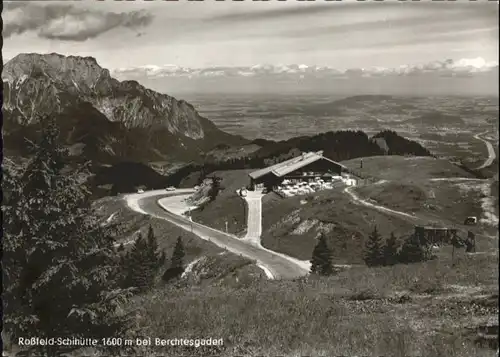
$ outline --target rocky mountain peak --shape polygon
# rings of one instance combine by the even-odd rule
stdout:
[[[46,54],[27,53],[17,55],[6,64],[2,74],[4,90],[4,115],[9,122],[28,127],[36,122],[45,114],[58,117],[69,126],[70,124],[88,128],[92,120],[101,127],[107,127],[111,122],[114,126],[122,127],[126,130],[138,130],[150,140],[154,137],[158,142],[155,157],[164,157],[176,152],[199,152],[204,146],[208,147],[217,142],[231,140],[231,135],[222,132],[210,121],[200,116],[193,106],[186,102],[146,88],[136,81],[120,81],[110,76],[109,70],[102,68],[93,57],[66,56],[54,53]],[[101,133],[106,136],[106,142],[119,142],[117,134]],[[163,140],[169,140],[168,146],[159,143]],[[82,129],[81,135],[86,136],[87,129]]]
[[[16,56],[9,61],[5,66],[2,75],[2,77],[11,83],[25,75],[30,77],[45,76],[56,81],[63,81],[67,78],[76,79],[80,82],[86,82],[90,87],[94,84],[101,78],[111,79],[109,70],[103,68],[98,64],[96,59],[92,57],[66,56],[55,53],[48,54],[24,53]]]

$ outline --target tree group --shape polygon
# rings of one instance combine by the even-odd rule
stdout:
[[[121,257],[123,273],[123,277],[122,284],[126,287],[134,287],[140,292],[146,291],[152,288],[155,284],[158,273],[165,263],[165,257],[164,253],[158,251],[158,244],[152,227],[150,225],[146,239],[139,233],[131,249]]]
[[[430,258],[429,244],[415,234],[409,236],[400,247],[397,237],[392,232],[388,239],[384,240],[375,227],[371,234],[367,238],[365,245],[364,260],[367,266],[373,267],[378,266],[383,266],[394,265],[400,263],[406,264],[424,261]]]
[[[102,226],[97,215],[91,207],[90,193],[85,184],[88,173],[85,166],[77,170],[68,169],[69,154],[58,144],[59,130],[54,120],[42,117],[40,122],[44,124],[40,141],[32,147],[33,156],[25,167],[14,167],[4,174],[3,235],[4,331],[15,339],[20,336],[97,338],[121,335],[126,327],[126,317],[119,313],[118,306],[130,293],[118,285],[118,264],[114,248],[114,234],[111,226]],[[43,355],[54,356],[62,352],[62,346],[35,346]]]

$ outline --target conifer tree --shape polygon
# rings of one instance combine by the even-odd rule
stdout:
[[[398,244],[397,239],[393,232],[392,232],[390,236],[386,241],[384,248],[384,261],[385,265],[393,265],[397,263],[398,261]]]
[[[419,238],[416,234],[412,234],[404,243],[401,249],[399,256],[399,261],[402,263],[411,263],[420,262],[426,260],[426,250],[423,244]]]
[[[148,230],[148,236],[145,240],[140,232],[129,253],[124,257],[123,264],[124,268],[127,272],[124,286],[137,288],[141,293],[149,289],[154,285],[156,277],[160,268],[164,261],[164,253],[158,253],[158,244],[151,225]]]
[[[119,314],[117,309],[127,296],[127,291],[118,288],[116,279],[118,275],[117,262],[113,245],[114,241],[112,226],[101,226],[97,217],[91,206],[90,194],[81,178],[88,174],[86,167],[72,171],[64,171],[67,153],[58,143],[59,132],[55,121],[42,117],[39,122],[46,123],[42,130],[41,140],[34,147],[34,155],[26,167],[10,171],[4,188],[8,188],[9,194],[4,197],[3,277],[4,281],[4,330],[15,339],[20,336],[100,338],[121,335],[126,325],[126,317]],[[62,348],[69,350],[78,348],[74,346],[35,346],[44,356],[54,356],[62,352]]]
[[[219,177],[214,176],[213,178],[212,176],[212,185],[208,193],[208,194],[210,201],[214,201],[218,195],[220,190],[220,184],[221,178]]]
[[[154,272],[155,278],[159,269],[164,265],[165,261],[165,255],[163,251],[159,252],[159,248],[156,236],[155,235],[152,226],[149,226],[147,240],[147,254],[146,261],[149,265],[152,272]]]
[[[170,267],[163,273],[162,279],[166,282],[168,282],[173,279],[177,278],[183,274],[184,270],[183,263],[184,255],[185,257],[184,249],[181,237],[178,237],[176,244],[173,251],[170,263]]]
[[[331,258],[331,251],[328,246],[326,241],[326,237],[322,234],[319,238],[318,242],[315,247],[313,251],[311,262],[311,273],[325,276],[333,274],[333,270]]]
[[[141,292],[147,290],[151,285],[151,279],[150,266],[146,265],[147,247],[147,243],[143,236],[139,233],[130,251],[126,256],[125,261],[127,271],[126,284],[127,287],[135,287]]]
[[[383,265],[384,261],[383,250],[382,239],[376,227],[374,229],[367,239],[365,249],[365,254],[364,259],[365,263],[369,266],[378,266]]]
[[[147,238],[147,257],[150,263],[153,268],[157,268],[158,262],[158,254],[157,256],[158,245],[157,240],[155,236],[154,231],[151,225],[150,225],[148,229]]]
[[[178,237],[171,259],[170,269],[171,268],[182,268],[183,266],[183,261],[185,254],[183,245],[181,237]]]

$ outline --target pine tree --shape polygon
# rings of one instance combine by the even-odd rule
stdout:
[[[126,283],[126,287],[132,287],[136,288],[141,292],[147,290],[151,285],[151,276],[149,267],[146,263],[146,254],[147,245],[146,241],[140,233],[139,233],[130,251],[126,256],[125,260],[125,264],[127,272]]]
[[[159,269],[164,265],[165,261],[165,256],[164,251],[158,252],[159,248],[156,236],[155,235],[152,226],[149,226],[147,240],[147,249],[146,264],[148,264],[152,273],[155,278]]]
[[[218,195],[220,190],[220,184],[221,178],[215,176],[213,177],[212,178],[212,185],[208,193],[208,194],[210,201],[214,201]]]
[[[399,261],[402,263],[411,263],[420,262],[426,260],[426,250],[422,243],[420,239],[416,234],[412,234],[404,243],[401,249],[399,256]]]
[[[184,249],[181,237],[178,237],[171,259],[170,266],[163,274],[162,278],[165,282],[169,282],[170,280],[175,279],[182,275],[184,271],[183,263],[184,255],[185,257]]]
[[[181,237],[178,237],[171,259],[170,269],[171,268],[182,268],[183,266],[183,261],[185,254],[183,245]]]
[[[313,251],[311,262],[311,273],[325,276],[333,274],[333,270],[331,258],[331,251],[328,246],[326,241],[326,237],[322,234],[319,238],[318,242],[315,247]]]
[[[151,225],[150,225],[148,229],[147,240],[147,255],[150,261],[152,267],[157,267],[158,262],[158,258],[157,254],[158,246],[157,240],[155,236],[154,231]]]
[[[365,263],[369,266],[381,266],[384,262],[383,250],[382,239],[376,226],[369,236],[366,242],[364,259]]]
[[[384,261],[385,265],[393,265],[397,263],[398,261],[398,244],[397,239],[393,232],[392,232],[390,236],[386,241],[384,248]]]
[[[41,139],[34,149],[34,156],[25,168],[10,171],[6,176],[8,183],[3,187],[9,189],[9,194],[4,197],[4,243],[3,247],[4,311],[4,330],[15,339],[20,336],[97,338],[121,335],[126,325],[126,316],[120,316],[117,309],[129,293],[117,286],[118,268],[113,245],[114,241],[112,226],[101,226],[96,214],[91,207],[90,194],[81,178],[88,174],[85,166],[77,171],[64,171],[67,153],[58,143],[59,132],[55,121],[42,117],[39,122],[48,124],[43,127]],[[54,356],[62,351],[63,346],[35,346],[45,356]],[[67,351],[77,347],[66,346]]]
[[[150,225],[148,232],[147,240],[143,238],[142,234],[139,233],[137,238],[130,252],[124,257],[123,264],[124,268],[127,272],[124,283],[126,287],[135,287],[141,292],[147,291],[149,289],[155,284],[156,277],[160,268],[163,264],[164,260],[164,253],[158,253],[158,244],[152,228]]]

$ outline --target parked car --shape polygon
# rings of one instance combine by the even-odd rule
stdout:
[[[171,186],[170,186],[166,188],[166,191],[174,191],[177,189],[175,187]]]
[[[138,188],[137,193],[144,193],[144,189],[139,189]]]
[[[196,185],[198,186],[194,186],[194,190],[197,191],[200,189],[200,186]]]
[[[464,225],[476,225],[477,223],[477,217],[473,216],[470,216],[466,218],[464,222]]]

